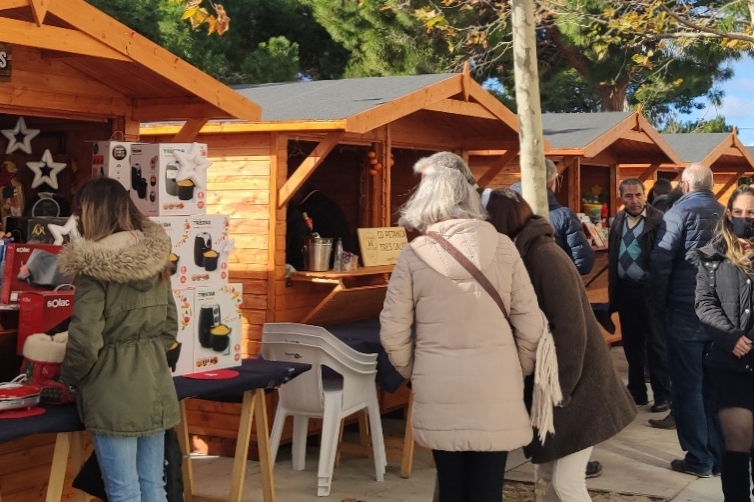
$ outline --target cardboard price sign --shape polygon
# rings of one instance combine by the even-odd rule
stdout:
[[[12,47],[8,44],[0,44],[0,82],[10,82],[12,73]]]
[[[395,264],[402,249],[407,243],[407,238],[405,229],[401,227],[384,227],[380,228],[361,228],[357,229],[362,259],[365,266],[375,266]]]

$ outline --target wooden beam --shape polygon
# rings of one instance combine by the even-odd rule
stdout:
[[[620,165],[616,163],[610,166],[610,200],[609,215],[614,218],[617,214],[618,208],[620,204],[620,192],[619,188],[621,179],[620,172]]]
[[[0,83],[0,105],[8,105],[17,107],[15,114],[25,114],[20,108],[43,109],[49,109],[59,112],[67,112],[94,117],[103,117],[110,118],[130,115],[130,103],[127,99],[108,97],[89,97],[85,95],[76,95],[30,89],[26,86],[16,85],[12,83]]]
[[[31,7],[37,26],[42,26],[49,7],[49,0],[30,0]]]
[[[462,94],[464,102],[468,102],[470,97],[471,85],[470,65],[469,61],[465,61],[463,65],[463,69],[462,74],[463,77],[462,82]]]
[[[731,133],[703,158],[699,161],[707,166],[711,167],[734,143],[734,137],[732,133]]]
[[[568,171],[568,204],[570,208],[576,212],[581,212],[581,176],[580,156],[574,156],[569,159],[568,163],[571,166]],[[564,163],[567,160],[563,159]]]
[[[372,130],[411,114],[439,101],[462,92],[462,75],[456,74],[446,79],[370,109],[352,116],[346,119],[347,131],[351,132],[362,133]]]
[[[612,145],[626,132],[632,130],[636,122],[635,113],[627,117],[603,133],[583,148],[584,153],[584,157],[593,158],[600,154]]]
[[[0,17],[0,41],[3,42],[42,49],[123,61],[131,61],[126,56],[108,47],[93,41],[89,36],[73,30],[45,25],[39,26],[33,23]]]
[[[620,139],[648,144],[656,144],[645,132],[630,130],[621,134]]]
[[[160,76],[222,110],[225,115],[253,121],[259,120],[261,116],[261,107],[245,98],[241,94],[218,82],[213,78],[100,11],[83,0],[52,0],[48,12],[93,38],[92,46],[105,45],[138,63],[148,71]]]
[[[134,117],[143,122],[174,120],[207,119],[213,117],[229,117],[227,113],[204,101],[196,98],[186,97],[174,98],[155,99],[151,98],[143,99],[134,99]]]
[[[193,142],[196,137],[207,122],[209,120],[205,118],[203,119],[192,119],[188,120],[177,134],[172,138],[171,142],[178,143],[188,143]]]
[[[259,122],[255,123],[247,122],[209,122],[203,129],[203,133],[213,134],[255,132],[298,132],[303,131],[316,133],[329,132],[345,129],[345,121],[324,121],[322,122],[282,122],[278,123],[266,122]],[[142,128],[142,134],[160,136],[175,135],[180,129],[181,125],[161,124],[144,124]]]
[[[512,135],[518,136],[519,129],[517,116],[473,79],[470,79],[467,85],[470,94],[470,98],[480,104],[494,115],[498,117],[501,122],[510,128]],[[550,148],[549,142],[545,138],[544,142],[545,150]]]
[[[660,167],[660,164],[651,164],[639,175],[638,179],[642,181],[645,181],[654,176],[657,171]]]
[[[716,194],[716,198],[719,198],[725,194],[738,180],[746,171],[738,171],[731,176],[725,184]]]
[[[495,120],[500,120],[495,115],[478,103],[467,102],[453,99],[446,99],[430,105],[424,108],[426,110],[444,113],[460,115]]]
[[[3,0],[0,4],[0,11],[26,7],[30,6],[29,5],[29,0]]]
[[[477,183],[482,187],[486,187],[505,167],[519,152],[518,149],[507,151],[499,158],[493,162],[485,173],[478,179]]]
[[[285,206],[293,195],[311,175],[324,159],[332,150],[336,146],[343,135],[343,132],[332,132],[327,135],[301,164],[281,188],[278,195],[277,203],[277,207],[281,208]]]
[[[391,163],[393,159],[392,154],[392,137],[391,124],[385,125],[385,134],[384,147],[385,151],[383,167],[381,171],[383,192],[382,194],[383,204],[383,209],[382,222],[383,226],[391,226],[391,219],[392,213],[391,209],[392,199],[392,168]]]
[[[653,140],[662,154],[666,157],[665,161],[678,165],[684,163],[678,153],[673,150],[660,133],[656,131],[650,123],[637,111],[637,122],[639,129]]]

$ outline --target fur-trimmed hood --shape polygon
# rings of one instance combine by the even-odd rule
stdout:
[[[152,279],[167,266],[171,245],[168,236],[160,225],[148,220],[144,223],[144,232],[135,231],[115,233],[98,241],[78,239],[64,246],[58,256],[60,270],[69,275],[83,274],[105,282],[124,283],[133,283]]]
[[[726,246],[724,240],[717,235],[713,240],[703,247],[689,250],[686,255],[686,260],[698,267],[699,266],[706,262],[720,262],[726,260]]]

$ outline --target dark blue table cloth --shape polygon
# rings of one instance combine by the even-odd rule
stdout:
[[[381,344],[379,336],[380,326],[378,317],[365,320],[325,326],[328,331],[354,349],[362,353],[378,353],[376,382],[385,392],[393,393],[400,387],[404,380],[390,362],[387,354]]]
[[[178,399],[195,398],[224,401],[241,402],[243,392],[254,389],[272,389],[283,384],[298,375],[311,368],[310,364],[269,361],[254,359],[243,361],[241,366],[230,368],[239,372],[239,376],[231,379],[223,380],[200,380],[181,377],[174,378]],[[34,417],[15,419],[0,419],[0,443],[17,439],[31,434],[70,432],[85,430],[79,418],[75,404],[59,405],[42,405],[47,410],[44,414]]]

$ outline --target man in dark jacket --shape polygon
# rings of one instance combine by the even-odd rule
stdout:
[[[553,161],[546,159],[546,174],[550,223],[555,229],[555,241],[571,258],[580,274],[585,275],[592,271],[594,263],[594,252],[583,230],[582,224],[574,211],[567,207],[561,205],[556,199],[553,192],[558,176],[556,167]],[[521,195],[521,183],[515,183],[510,188]]]
[[[650,255],[664,214],[646,203],[644,185],[638,178],[628,178],[621,183],[619,189],[624,209],[618,213],[609,234],[608,289],[611,309],[619,312],[623,346],[628,364],[628,388],[637,406],[646,405],[648,401],[644,373],[645,365],[648,366],[654,401],[651,412],[669,411],[671,393],[667,359],[663,335],[649,311],[649,265]]]
[[[664,216],[650,259],[651,306],[659,321],[664,321],[664,327],[672,391],[673,410],[680,444],[687,456],[671,462],[671,469],[704,477],[719,472],[722,441],[718,425],[709,401],[704,375],[703,358],[705,346],[710,340],[695,312],[696,266],[686,259],[690,250],[705,246],[712,238],[715,226],[725,211],[711,190],[714,182],[711,170],[702,164],[695,163],[687,167],[682,174],[681,188],[684,194]]]

